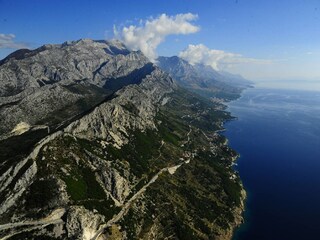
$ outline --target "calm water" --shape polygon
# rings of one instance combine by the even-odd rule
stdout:
[[[241,240],[265,240],[320,239],[320,110],[320,92],[288,90],[249,89],[244,93],[242,98],[229,104],[229,109],[238,119],[225,124],[226,130],[225,134],[229,140],[231,146],[241,154],[237,167],[248,194],[245,216],[246,223],[238,230],[234,239]]]

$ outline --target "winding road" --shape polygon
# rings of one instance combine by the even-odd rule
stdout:
[[[28,227],[19,231],[13,232],[8,235],[1,238],[1,240],[4,240],[22,232],[30,231],[40,227],[42,228],[48,225],[55,224],[63,223],[62,217],[65,213],[66,212],[64,208],[59,208],[51,212],[51,214],[44,218],[40,219],[36,221],[25,221],[0,225],[0,232],[6,230],[14,228],[27,226]]]

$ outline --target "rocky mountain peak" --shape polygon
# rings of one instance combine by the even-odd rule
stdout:
[[[76,41],[68,41],[61,44],[47,44],[34,50],[21,49],[11,54],[0,62],[0,116],[1,120],[0,133],[10,132],[19,122],[26,122],[31,125],[56,124],[91,108],[102,101],[116,91],[129,84],[138,84],[148,75],[155,70],[155,66],[139,51],[130,51],[124,44],[117,40],[106,41],[102,40],[81,39]],[[52,118],[52,113],[59,113],[57,119]]]

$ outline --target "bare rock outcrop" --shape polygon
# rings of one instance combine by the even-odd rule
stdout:
[[[128,131],[138,130],[143,131],[147,129],[155,129],[154,118],[157,112],[157,108],[161,103],[161,99],[167,94],[173,91],[175,86],[171,78],[165,73],[158,69],[156,69],[149,75],[147,75],[140,85],[130,85],[116,92],[116,97],[110,101],[104,103],[97,107],[94,111],[69,125],[65,131],[69,132],[78,137],[90,139],[94,139],[97,138],[113,142],[116,147],[120,147],[128,142]]]

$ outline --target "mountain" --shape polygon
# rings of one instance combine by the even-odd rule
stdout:
[[[177,85],[170,75],[153,64],[139,51],[129,51],[120,41],[98,41],[84,39],[55,45],[45,45],[35,50],[18,50],[0,62],[0,113],[1,117],[0,168],[0,239],[163,239],[167,238],[184,239],[231,239],[233,231],[241,222],[245,193],[238,175],[231,166],[237,154],[226,145],[226,139],[218,133],[224,121],[231,119],[230,113],[224,111],[225,106],[220,103],[214,103]]]
[[[89,109],[100,102],[115,91],[128,84],[137,82],[143,76],[147,75],[153,70],[153,66],[148,62],[147,58],[143,56],[141,52],[129,52],[122,43],[115,41],[94,41],[87,39],[55,45],[45,45],[35,50],[19,50],[11,54],[0,63],[0,134],[10,133],[16,125],[23,121],[27,122],[30,126],[39,125],[46,125],[51,128],[55,128],[71,117]]]
[[[229,84],[234,86],[238,86],[243,88],[247,88],[252,87],[253,82],[248,80],[244,78],[240,75],[236,74],[234,74],[224,71],[219,71],[219,74],[225,77],[225,81]]]
[[[250,86],[251,82],[245,79],[240,76],[231,74],[226,72],[219,72],[215,71],[212,67],[201,64],[192,65],[186,61],[176,56],[171,57],[159,57],[157,60],[157,65],[163,70],[167,72],[182,86],[187,88],[192,91],[194,91],[203,96],[211,98],[219,98],[227,100],[238,98],[242,90]]]

